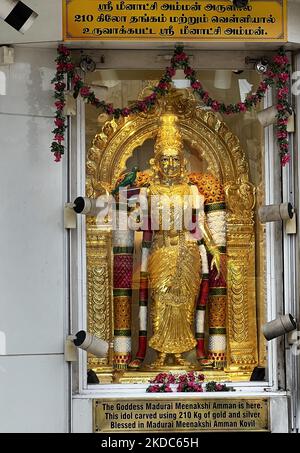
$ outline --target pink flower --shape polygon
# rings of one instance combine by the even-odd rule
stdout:
[[[164,389],[165,392],[172,392],[172,390],[169,384],[167,384]]]
[[[65,69],[65,64],[63,63],[57,63],[56,68],[58,73],[59,72],[63,72]]]
[[[172,390],[169,384],[161,383],[163,384],[152,384],[147,388],[147,392],[153,393],[158,392],[172,392]]]
[[[280,80],[280,81],[285,83],[286,82],[289,80],[289,73],[285,72],[281,73],[278,76],[278,77]]]
[[[69,72],[73,71],[75,67],[76,66],[72,63],[67,63],[65,66],[66,71]]]
[[[83,97],[88,97],[90,94],[90,88],[86,86],[85,86],[81,88],[80,91],[80,95]]]
[[[268,70],[266,73],[267,77],[273,79],[275,77],[275,73],[271,70]]]
[[[220,109],[220,103],[217,101],[213,101],[211,106],[214,111],[218,112]]]
[[[288,87],[286,87],[278,89],[277,95],[278,99],[281,99],[285,97],[288,93],[289,92]]]
[[[177,392],[182,392],[184,385],[183,383],[179,383],[179,385],[177,387]]]
[[[65,103],[61,101],[57,101],[56,100],[55,105],[58,111],[59,109],[59,111],[63,110],[65,104],[63,104]]]
[[[247,111],[247,107],[246,106],[243,102],[239,102],[238,104],[237,102],[237,105],[239,109],[240,112],[244,112]]]
[[[289,163],[290,159],[290,154],[286,154],[282,156],[281,159],[281,165],[284,166],[288,163]]]
[[[208,92],[206,92],[204,93],[202,98],[205,103],[209,100],[209,96]]]
[[[174,384],[176,381],[176,377],[170,373],[169,373],[167,378],[167,382],[170,384]]]
[[[187,373],[187,376],[190,381],[195,381],[196,377],[195,378],[195,373],[192,371],[191,371]]]
[[[61,158],[61,154],[58,152],[54,152],[55,160],[55,162],[60,162]]]
[[[194,72],[194,70],[190,67],[186,67],[184,70],[185,75],[187,76],[191,76]]]
[[[287,56],[276,55],[275,57],[274,55],[273,61],[275,64],[280,65],[284,65],[288,63],[289,61]]]
[[[203,374],[199,374],[198,376],[198,380],[200,381],[204,381],[205,377]]]
[[[174,58],[175,61],[178,62],[186,61],[188,58],[188,57],[184,52],[180,52],[182,53],[176,55]]]
[[[191,84],[191,87],[195,90],[201,89],[202,87],[202,85],[198,80],[194,82]]]
[[[278,139],[283,139],[287,138],[287,134],[288,135],[286,131],[278,131],[276,135]]]
[[[262,81],[259,85],[258,89],[263,91],[267,91],[265,90],[268,88],[268,84],[266,82]]]
[[[130,112],[131,114],[130,109],[126,108],[125,108],[122,110],[122,116],[125,117],[129,116]]]
[[[143,101],[139,101],[141,102],[138,102],[138,106],[140,110],[141,111],[146,112],[148,109],[147,103]]]
[[[259,97],[255,95],[252,95],[248,97],[248,100],[255,105],[259,102]]]
[[[74,85],[76,85],[80,80],[81,82],[81,79],[79,75],[77,74],[75,74],[72,79],[73,86]]]
[[[65,89],[66,85],[64,82],[59,82],[55,84],[55,90],[58,91],[63,91]]]
[[[159,89],[164,91],[168,89],[169,85],[167,82],[159,82],[158,87]]]
[[[176,73],[176,69],[172,67],[167,67],[166,70],[166,72],[169,77],[173,77]]]
[[[152,378],[150,382],[157,383],[162,382],[161,379],[162,373],[159,373],[153,380]]]
[[[157,98],[157,94],[158,93],[154,92],[149,96],[149,100],[152,101],[153,101]]]
[[[106,107],[106,112],[110,115],[112,115],[114,112],[114,108],[112,104],[108,104]]]
[[[63,141],[64,141],[64,136],[60,134],[57,133],[56,135],[55,133],[54,140],[60,143]]]
[[[183,374],[179,376],[179,383],[185,383],[187,380],[187,376]]]
[[[223,385],[221,384],[216,384],[216,391],[222,391],[223,389]]]
[[[284,119],[280,119],[277,124],[280,125],[287,125],[288,121],[288,119],[286,118]]]
[[[65,121],[59,118],[56,118],[54,122],[57,127],[59,128],[63,127],[65,123],[63,122]]]
[[[280,111],[285,110],[285,106],[282,104],[277,104],[276,107],[278,111]]]
[[[66,56],[69,56],[70,54],[69,48],[68,50],[63,44],[60,44],[58,47],[58,52]]]

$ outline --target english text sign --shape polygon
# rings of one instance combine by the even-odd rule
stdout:
[[[185,431],[196,432],[201,431],[205,432],[214,431],[268,431],[268,401],[264,399],[242,399],[236,398],[185,400],[179,398],[171,400],[135,400],[127,401],[105,400],[94,400],[94,432],[180,432]]]

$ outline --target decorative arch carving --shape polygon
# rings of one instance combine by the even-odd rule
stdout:
[[[215,113],[201,107],[192,94],[186,90],[174,90],[168,96],[161,98],[151,112],[108,121],[104,125],[101,132],[95,136],[87,156],[86,169],[87,180],[86,185],[86,195],[95,198],[115,184],[118,177],[126,168],[126,163],[136,147],[140,146],[148,139],[154,139],[157,132],[159,117],[165,110],[167,105],[171,105],[177,116],[184,141],[198,151],[199,156],[207,162],[207,172],[213,174],[221,180],[225,189],[227,209],[228,301],[227,324],[228,346],[228,365],[226,371],[232,375],[248,376],[257,363],[256,301],[255,292],[255,242],[253,213],[255,201],[255,190],[249,179],[248,165],[238,139]],[[111,259],[109,254],[110,240],[110,232],[98,230],[93,219],[89,219],[87,226],[88,306],[90,331],[110,342],[113,331],[111,289],[110,277],[111,267],[103,262]],[[90,359],[92,366],[110,366],[110,361]],[[102,314],[100,327],[99,309]],[[106,289],[102,287],[105,279]],[[105,260],[100,258],[105,255]]]

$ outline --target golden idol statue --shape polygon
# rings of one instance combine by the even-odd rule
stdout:
[[[149,283],[152,293],[152,305],[151,314],[152,318],[153,334],[149,341],[149,346],[159,352],[159,357],[153,365],[157,366],[164,365],[167,354],[175,354],[175,364],[182,365],[188,365],[180,355],[196,346],[194,327],[196,300],[200,285],[201,271],[201,259],[197,241],[191,234],[181,220],[187,217],[184,212],[192,212],[192,207],[193,194],[187,178],[186,164],[183,153],[183,143],[176,123],[177,119],[173,114],[166,114],[161,117],[161,126],[159,130],[155,146],[155,156],[152,162],[153,176],[148,189],[149,203],[155,203],[156,198],[160,205],[150,211],[157,215],[159,219],[151,218],[151,223],[156,222],[158,229],[153,234],[148,265]],[[167,230],[163,224],[164,213],[169,223]]]
[[[124,306],[128,309],[131,298],[130,284],[132,263],[130,255],[134,241],[134,232],[115,232],[114,237],[114,301],[116,325],[115,332],[115,344],[119,351],[115,356],[117,366],[121,368],[128,363],[130,368],[139,369],[144,359],[147,345],[147,317],[148,287],[151,291],[151,310],[152,332],[148,345],[158,352],[158,357],[150,366],[157,369],[169,363],[170,354],[175,366],[191,367],[193,365],[181,357],[183,353],[190,351],[197,345],[197,358],[202,360],[206,358],[204,339],[206,302],[208,298],[209,268],[214,270],[213,281],[219,276],[221,264],[221,252],[218,246],[225,246],[224,195],[217,180],[210,175],[188,174],[184,157],[183,142],[176,115],[168,111],[161,116],[154,151],[154,158],[150,160],[151,171],[145,174],[136,174],[136,170],[124,176],[112,193],[117,194],[121,187],[128,186],[134,191],[136,187],[143,188],[148,204],[147,223],[150,217],[149,226],[143,231],[142,256],[139,297],[140,305],[140,325],[139,348],[135,360],[130,361],[129,338],[130,330],[124,321],[130,317],[130,312],[125,315]],[[226,297],[224,293],[221,304],[215,306],[221,311],[210,324],[214,330],[209,336],[209,361],[207,365],[217,362],[223,368],[225,361],[225,307]],[[204,214],[204,205],[208,208],[209,202],[212,206],[209,223],[213,226],[213,235]],[[226,283],[218,286],[218,290],[225,290]],[[210,266],[208,262],[208,250],[211,255]],[[212,307],[212,316],[216,310]]]

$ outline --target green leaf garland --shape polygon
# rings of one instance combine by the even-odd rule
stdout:
[[[65,96],[67,84],[71,84],[74,98],[80,96],[88,103],[94,106],[101,111],[117,119],[123,117],[151,110],[157,101],[158,97],[166,95],[170,91],[172,81],[177,69],[183,69],[185,76],[190,82],[192,89],[202,100],[206,106],[210,107],[213,111],[229,115],[249,111],[258,105],[265,95],[268,88],[275,84],[277,97],[276,133],[281,160],[281,165],[285,166],[289,161],[287,124],[291,109],[289,102],[289,61],[284,48],[280,48],[278,54],[274,56],[264,78],[260,83],[255,93],[248,94],[244,102],[239,102],[235,104],[226,104],[211,97],[196,77],[196,72],[189,64],[189,57],[184,51],[183,46],[176,46],[169,66],[150,95],[130,106],[121,109],[115,107],[111,104],[97,98],[89,86],[85,84],[76,71],[75,65],[72,63],[70,50],[63,45],[59,45],[56,61],[56,74],[52,81],[54,85],[54,92],[56,110],[54,123],[55,127],[53,131],[54,137],[51,147],[56,162],[60,161],[65,149],[64,143],[66,127],[66,118],[64,114],[64,109],[66,101]]]

